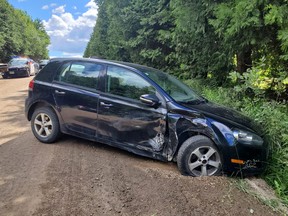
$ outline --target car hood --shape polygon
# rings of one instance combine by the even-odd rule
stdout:
[[[252,120],[246,116],[230,108],[223,106],[210,102],[205,102],[198,104],[194,105],[190,104],[189,105],[185,104],[185,106],[191,108],[189,109],[195,110],[201,113],[205,116],[213,119],[217,121],[225,123],[233,127],[240,127],[244,128],[249,129],[259,134],[263,134],[262,133],[259,126]]]

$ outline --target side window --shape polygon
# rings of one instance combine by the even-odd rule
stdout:
[[[84,87],[96,89],[98,84],[100,71],[101,72],[104,68],[104,66],[102,65],[97,64],[89,62],[74,62],[70,63],[67,63],[63,65],[62,65],[59,76],[55,80]]]
[[[107,72],[107,80],[106,91],[109,93],[121,96],[139,100],[140,96],[144,94],[155,94],[156,92],[155,88],[152,86],[144,79],[138,75],[124,68],[119,67],[115,66],[109,66]]]

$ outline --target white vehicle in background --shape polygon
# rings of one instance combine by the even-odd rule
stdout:
[[[47,59],[42,59],[44,60],[40,60],[39,65],[39,70],[41,70],[48,64],[49,60]]]
[[[0,73],[5,72],[6,72],[8,68],[8,64],[6,63],[0,63]]]
[[[6,78],[13,77],[29,77],[29,76],[37,74],[39,70],[39,66],[38,63],[34,62],[35,61],[29,58],[14,58],[8,62],[8,70],[3,72],[1,74],[4,79]]]

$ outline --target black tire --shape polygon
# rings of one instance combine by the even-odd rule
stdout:
[[[60,127],[57,115],[55,113],[51,108],[47,107],[43,107],[35,110],[32,116],[31,121],[31,128],[34,135],[38,140],[44,143],[52,143],[56,141],[59,137],[61,133],[60,131]]]
[[[177,164],[178,168],[183,175],[188,175],[197,177],[200,176],[209,176],[220,175],[222,168],[222,163],[220,154],[217,148],[211,140],[207,137],[201,135],[197,135],[189,138],[183,143],[178,152],[177,159]]]
[[[3,80],[4,79],[7,79],[8,77],[8,75],[2,75]]]

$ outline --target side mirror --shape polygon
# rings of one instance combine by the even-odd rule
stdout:
[[[141,102],[149,106],[154,108],[158,108],[159,107],[161,103],[157,97],[156,95],[152,94],[144,94],[146,95],[141,95],[140,98]]]

